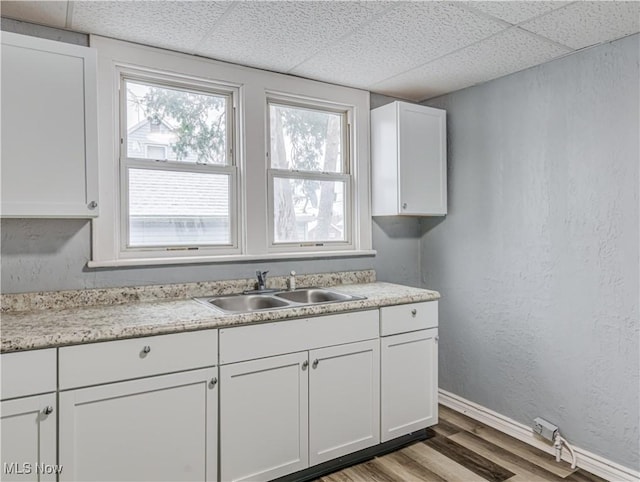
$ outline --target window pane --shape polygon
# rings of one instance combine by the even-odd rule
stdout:
[[[302,179],[274,178],[274,243],[297,242],[345,241],[345,205],[344,201],[345,183],[341,181],[326,181]]]
[[[129,247],[203,245],[231,245],[230,210],[230,175],[220,174],[152,170],[129,168]]]
[[[342,147],[342,120],[344,114],[286,106],[270,104],[270,140],[271,168],[326,172],[343,172]]]
[[[227,136],[226,127],[227,97],[220,95],[192,92],[129,81],[125,81],[126,99],[127,157],[168,160],[192,163],[201,163],[221,165],[227,165]]]
[[[166,159],[167,157],[166,147],[164,146],[160,146],[148,145],[147,148],[147,157],[151,158],[152,159]]]

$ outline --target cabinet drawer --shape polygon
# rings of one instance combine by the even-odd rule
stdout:
[[[180,371],[217,365],[218,330],[206,330],[183,333],[147,337],[59,348],[59,383],[60,390]]]
[[[225,364],[329,346],[367,340],[379,337],[379,320],[378,309],[368,311],[345,313],[323,316],[307,319],[299,319],[224,329],[220,329],[220,363]]]
[[[2,354],[0,358],[1,372],[1,399],[6,399],[31,395],[56,391],[56,348],[37,350]]]
[[[436,327],[438,326],[438,301],[431,301],[427,302],[415,303],[386,307],[382,307],[380,311],[381,325],[381,336],[384,336],[401,333]]]

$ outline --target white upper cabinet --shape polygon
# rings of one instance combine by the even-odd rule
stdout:
[[[438,216],[447,214],[446,143],[446,111],[425,106],[396,101],[371,111],[372,185],[372,216],[408,215],[415,216]]]
[[[96,54],[94,49],[17,34],[2,32],[1,65],[2,130],[1,165],[1,216],[6,217],[34,217],[85,218],[97,216],[98,175],[97,170]]]

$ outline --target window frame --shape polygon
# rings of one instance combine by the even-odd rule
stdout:
[[[330,103],[323,100],[307,97],[293,96],[280,92],[266,92],[266,147],[267,169],[267,203],[268,251],[274,253],[290,253],[316,251],[354,250],[355,231],[354,218],[355,206],[354,189],[352,139],[352,124],[354,115],[352,106],[335,103]],[[341,168],[339,172],[314,171],[272,168],[270,109],[272,105],[277,106],[338,114],[341,116]],[[274,181],[276,179],[305,179],[321,181],[332,181],[344,183],[343,201],[344,205],[344,240],[306,241],[276,242],[274,226],[275,222],[274,189]]]
[[[116,70],[119,84],[118,112],[119,156],[118,160],[119,182],[119,225],[118,235],[119,258],[126,259],[177,257],[206,256],[232,255],[241,253],[241,228],[239,202],[239,188],[236,137],[237,121],[236,110],[239,89],[200,79],[182,77],[166,72],[142,70],[130,67],[119,66]],[[225,175],[229,177],[229,214],[230,244],[169,244],[162,246],[129,246],[130,230],[129,201],[129,169],[186,172]],[[126,85],[127,81],[158,87],[226,97],[226,165],[208,163],[128,157],[127,96]]]
[[[90,34],[90,46],[97,50],[97,97],[95,101],[99,124],[98,163],[100,215],[91,220],[91,250],[87,268],[104,268],[183,265],[201,263],[223,263],[276,260],[311,260],[315,258],[352,258],[373,256],[370,181],[370,153],[369,137],[370,95],[368,91],[258,69]],[[234,252],[218,250],[123,252],[120,248],[120,219],[121,198],[120,151],[121,147],[119,94],[120,84],[119,69],[126,69],[151,76],[165,75],[186,83],[203,83],[234,92],[234,140],[236,175],[235,210],[238,222],[238,249]],[[281,92],[292,100],[318,99],[328,106],[349,106],[354,114],[351,125],[352,227],[352,246],[321,250],[312,248],[301,251],[270,251],[267,211],[266,97]]]

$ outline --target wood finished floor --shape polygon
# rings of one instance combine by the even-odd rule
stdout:
[[[601,478],[580,469],[572,470],[567,462],[556,463],[553,456],[539,450],[450,409],[440,406],[438,425],[432,428],[434,436],[426,441],[415,443],[397,451],[325,476],[315,482],[411,482],[415,481],[454,482],[539,482],[543,481],[607,482]]]

